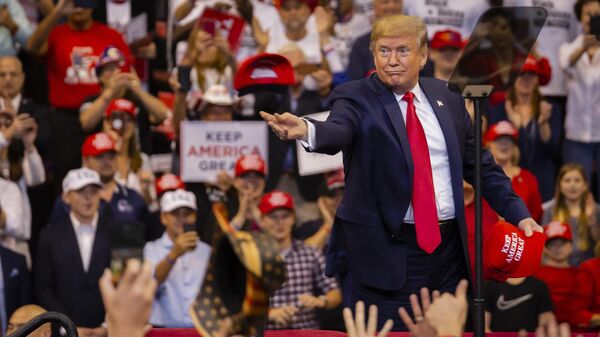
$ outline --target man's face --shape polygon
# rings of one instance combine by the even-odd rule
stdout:
[[[391,15],[402,14],[403,4],[403,0],[373,0],[373,6],[375,18],[379,18]]]
[[[590,32],[590,21],[591,17],[598,15],[600,15],[600,2],[596,1],[592,2],[588,2],[582,6],[581,17],[580,19],[581,21],[584,33],[589,34]]]
[[[206,121],[231,121],[233,117],[233,110],[231,106],[223,106],[211,104],[208,104],[201,113],[201,120]]]
[[[96,156],[84,157],[84,162],[85,166],[97,172],[100,176],[103,183],[108,183],[114,179],[114,175],[116,171],[116,155],[114,151],[109,151]]]
[[[278,241],[283,241],[291,238],[291,234],[293,226],[295,222],[295,217],[293,211],[286,209],[281,208],[273,211],[267,214],[262,216],[262,223],[263,229],[272,236]]]
[[[196,221],[196,212],[189,208],[185,207],[181,207],[167,213],[161,211],[161,221],[165,227],[167,232],[171,237],[175,238],[184,232],[184,225],[193,225]]]
[[[8,324],[7,335],[11,334],[18,329],[40,314],[42,313],[40,312],[31,313],[26,310],[17,310],[10,318]],[[50,327],[49,323],[43,325],[28,335],[28,337],[50,337]]]
[[[490,152],[496,161],[497,162],[506,161],[510,161],[515,155],[515,151],[517,147],[513,139],[509,136],[501,136],[489,143],[489,148]]]
[[[279,11],[282,21],[287,31],[291,31],[293,32],[298,31],[304,28],[307,20],[310,15],[310,9],[304,2],[297,0],[286,0],[283,4]]]
[[[416,84],[418,80],[419,72],[425,64],[427,59],[427,49],[419,47],[416,37],[406,36],[393,36],[391,37],[380,37],[375,43],[372,51],[377,74],[382,81],[395,92],[400,93],[406,92],[412,89]]]
[[[556,238],[550,240],[546,242],[545,246],[544,251],[547,257],[552,261],[560,263],[568,261],[569,258],[573,250],[573,246],[572,242],[566,240],[561,238]]]
[[[73,12],[69,15],[68,20],[74,24],[79,25],[83,25],[92,21],[92,15],[93,9],[89,8],[86,8],[76,7]]]
[[[98,75],[98,79],[100,83],[103,87],[106,87],[111,77],[121,72],[121,69],[116,61],[115,63],[110,63],[105,65],[101,67],[100,73],[96,75]]]
[[[249,172],[235,178],[235,184],[237,188],[251,193],[256,198],[260,197],[264,192],[266,181],[264,176],[258,173],[254,172]]]
[[[457,64],[461,54],[461,50],[457,48],[446,47],[439,49],[431,49],[431,58],[434,62],[435,67],[445,73],[453,71]]]
[[[104,132],[108,132],[109,130],[113,130],[122,137],[122,139],[126,141],[130,139],[134,135],[136,123],[136,119],[129,114],[125,112],[116,111],[111,114],[110,117],[104,119]]]
[[[0,60],[0,93],[9,97],[14,97],[21,92],[24,82],[25,78],[20,61],[18,59],[10,57],[5,57]]]
[[[70,206],[72,212],[79,217],[84,218],[89,218],[93,217],[96,213],[99,207],[100,199],[100,187],[93,185],[88,185],[76,191],[71,191],[67,193],[66,197],[66,201]]]

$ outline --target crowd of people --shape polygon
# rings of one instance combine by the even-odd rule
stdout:
[[[285,284],[269,300],[267,329],[316,329],[347,330],[350,336],[373,335],[375,322],[355,325],[350,312],[342,309],[342,287],[338,279],[325,276],[325,253],[346,184],[343,169],[312,175],[300,175],[295,141],[282,141],[270,131],[266,156],[241,154],[231,172],[220,172],[215,182],[181,181],[179,138],[181,121],[262,121],[259,111],[288,112],[301,117],[331,108],[330,92],[338,85],[370,76],[375,70],[370,42],[373,21],[401,13],[422,18],[427,26],[429,57],[419,75],[449,81],[469,38],[480,41],[471,48],[494,58],[498,83],[508,83],[504,91],[493,94],[485,111],[483,144],[504,172],[534,220],[543,225],[546,239],[541,268],[532,276],[484,283],[486,331],[530,331],[564,322],[574,331],[600,330],[600,167],[600,34],[592,24],[600,15],[600,0],[481,0],[459,1],[345,0],[334,1],[290,0],[175,0],[169,1],[97,0],[92,7],[77,7],[75,0],[5,0],[0,6],[0,266],[0,332],[5,333],[44,311],[58,311],[73,319],[82,337],[105,337],[109,326],[118,326],[126,299],[139,299],[140,320],[157,328],[194,327],[189,310],[203,281],[219,226],[212,209],[215,204],[225,205],[231,226],[240,231],[264,231],[276,240],[287,271]],[[520,58],[506,55],[515,34],[506,15],[494,16],[471,35],[481,14],[491,7],[544,5],[549,16],[533,49]],[[234,84],[239,66],[247,59],[265,52],[282,55],[293,68],[294,82],[270,91],[239,93]],[[442,304],[429,306],[429,292],[420,296],[428,311],[419,309],[441,336],[461,334],[465,317],[457,316],[458,330],[442,318],[445,309],[461,312],[467,284],[460,283],[456,296],[433,294]],[[148,263],[127,268],[115,290],[105,269],[116,270],[115,247],[125,247],[127,257],[142,256]],[[244,23],[238,41],[213,21],[201,20],[205,11],[225,13]],[[474,188],[464,181],[464,200],[471,265],[474,253]],[[484,237],[501,218],[484,200],[483,215]],[[416,325],[406,311],[399,315],[412,332]],[[356,306],[356,320],[364,320],[365,308]],[[113,334],[135,336],[142,332],[122,330]],[[40,329],[39,336],[51,336],[51,329]],[[466,109],[473,115],[473,103],[466,101]],[[139,292],[126,295],[134,287]]]

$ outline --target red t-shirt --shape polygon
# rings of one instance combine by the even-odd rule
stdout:
[[[515,192],[525,203],[533,219],[539,223],[542,217],[542,202],[538,187],[538,182],[536,177],[530,172],[524,169],[521,169],[519,174],[512,179],[512,186]]]
[[[468,205],[465,205],[465,217],[467,226],[468,240],[468,248],[471,270],[474,276],[475,270],[475,203],[473,202]],[[482,237],[484,243],[490,230],[498,220],[498,216],[494,210],[489,205],[485,199],[482,199],[482,231],[483,229]]]
[[[600,257],[587,260],[581,263],[579,267],[589,278],[590,285],[589,290],[591,290],[591,296],[585,296],[586,294],[585,290],[577,295],[577,317],[579,317],[579,325],[583,327],[588,327],[589,321],[594,314],[600,314]]]
[[[51,105],[58,108],[73,109],[78,109],[86,97],[99,93],[100,89],[95,73],[94,64],[98,57],[107,46],[113,45],[123,52],[127,60],[132,59],[130,50],[124,41],[121,33],[98,22],[93,22],[90,28],[84,31],[73,30],[66,24],[57,25],[50,33],[48,40],[48,48],[45,60],[47,66],[49,89],[49,98]]]
[[[581,271],[575,267],[562,268],[547,266],[542,266],[534,276],[538,278],[546,283],[554,306],[554,313],[558,322],[566,322],[572,325],[573,329],[589,323],[590,316],[582,316],[579,308],[582,306],[581,299],[591,297],[591,283],[589,279],[589,273]]]

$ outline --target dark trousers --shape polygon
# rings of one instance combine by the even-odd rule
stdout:
[[[467,277],[467,271],[459,231],[455,224],[446,231],[442,231],[442,242],[432,254],[428,254],[420,249],[416,241],[415,225],[403,224],[401,230],[406,245],[407,257],[406,283],[402,289],[394,291],[388,291],[365,286],[355,282],[349,272],[341,277],[344,306],[354,310],[355,304],[359,300],[365,302],[366,309],[370,304],[375,304],[378,308],[378,330],[382,327],[387,319],[392,319],[394,323],[393,331],[407,331],[406,327],[399,316],[398,309],[403,306],[412,316],[412,309],[410,305],[409,297],[412,293],[419,295],[421,287],[427,287],[430,291],[437,290],[441,292],[454,292],[457,285],[460,280]]]

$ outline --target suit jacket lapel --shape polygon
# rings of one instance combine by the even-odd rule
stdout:
[[[428,85],[426,81],[419,81],[424,93],[427,97],[441,127],[445,140],[449,159],[453,188],[455,192],[459,188],[462,192],[462,175],[460,174],[462,171],[462,159],[460,149],[456,132],[452,118],[448,109],[449,105],[445,100],[443,95],[434,92]],[[460,183],[460,187],[456,187],[458,183]]]
[[[84,273],[84,269],[78,242],[76,235],[75,230],[71,221],[69,217],[67,217],[67,221],[62,225],[64,226],[62,231],[65,242],[64,248],[67,252],[67,256],[72,256],[75,261],[75,265],[79,272]]]
[[[403,152],[406,159],[409,175],[411,178],[411,185],[412,187],[413,164],[409,141],[407,135],[406,127],[403,120],[402,113],[394,95],[389,89],[385,87],[377,77],[373,74],[372,78],[373,82],[373,88],[378,95],[377,97],[383,106],[386,113],[393,127],[394,131],[398,138]]]

